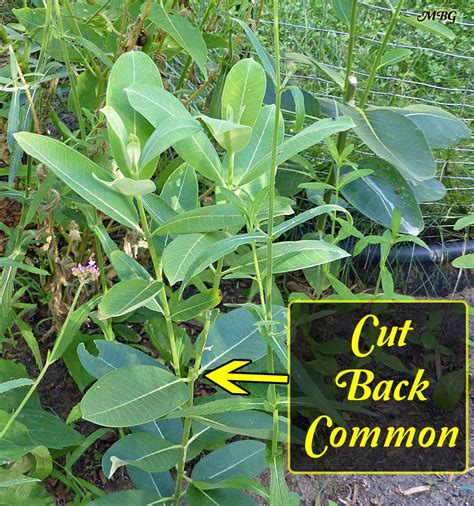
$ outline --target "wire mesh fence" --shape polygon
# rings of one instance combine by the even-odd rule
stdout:
[[[458,10],[456,22],[450,25],[457,37],[447,45],[445,39],[415,31],[407,25],[398,27],[389,45],[393,48],[404,48],[413,51],[407,62],[384,69],[378,73],[370,98],[372,105],[405,106],[409,104],[425,104],[440,107],[461,118],[471,129],[474,121],[474,91],[472,86],[474,65],[474,57],[472,53],[472,11],[466,3],[466,10]],[[298,52],[308,55],[337,71],[344,71],[345,55],[349,34],[330,12],[330,2],[320,2],[313,0],[289,1],[280,21],[281,39],[287,52]],[[421,205],[427,226],[434,225],[442,230],[452,228],[454,219],[473,209],[474,197],[474,152],[472,138],[449,150],[438,151],[436,159],[439,178],[448,189],[444,200]],[[358,56],[353,73],[362,84],[369,75],[371,56],[382,41],[384,33],[381,27],[386,26],[389,8],[366,2],[360,2],[361,27],[358,36]],[[307,67],[299,68],[292,78],[293,82],[318,97],[341,99],[335,84]],[[273,20],[261,19],[258,29],[259,35],[270,40]],[[405,10],[404,15],[419,15],[417,10]],[[321,157],[315,160],[322,163],[329,160]]]

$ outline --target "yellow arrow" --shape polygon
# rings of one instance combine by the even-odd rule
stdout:
[[[234,395],[249,395],[249,391],[235,384],[234,382],[271,383],[289,384],[289,376],[278,374],[250,373],[236,372],[253,361],[249,360],[234,359],[212,370],[203,376],[208,379],[221,388]]]

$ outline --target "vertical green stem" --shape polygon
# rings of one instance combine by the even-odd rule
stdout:
[[[276,174],[277,174],[277,158],[279,127],[281,104],[281,86],[280,63],[279,24],[279,0],[274,0],[273,6],[274,26],[275,68],[276,81],[275,86],[276,101],[275,114],[271,160],[270,187],[269,192],[269,208],[267,232],[268,233],[267,250],[267,266],[265,298],[265,317],[267,321],[273,320],[272,307],[273,267],[273,227],[275,200]],[[267,347],[267,365],[269,373],[273,373],[275,369],[273,349],[269,344]],[[273,431],[272,438],[271,452],[273,457],[277,454],[277,443],[278,431]],[[269,385],[269,396],[273,403],[276,399],[276,388],[274,384]],[[273,414],[273,419],[278,421],[278,411],[275,407]],[[267,331],[270,337],[273,330],[270,324]]]
[[[356,90],[357,81],[355,77],[351,75],[354,57],[354,53],[357,36],[357,26],[358,4],[358,0],[352,0],[351,19],[350,24],[348,53],[347,57],[345,75],[343,99],[344,103],[349,105],[353,102]],[[346,145],[348,132],[344,131],[338,134],[337,139],[337,148],[339,153],[342,153]],[[330,167],[327,179],[329,185],[336,186],[338,179],[336,175],[334,163]],[[316,229],[323,232],[326,221],[326,215],[321,215],[317,221]],[[330,203],[332,195],[332,190],[330,189],[324,193],[324,201],[326,204]]]
[[[359,104],[361,108],[363,108],[367,100],[369,94],[372,88],[373,83],[375,79],[376,73],[380,64],[381,59],[384,53],[394,28],[399,18],[401,10],[404,4],[404,0],[400,0],[393,14],[381,44],[376,54],[375,59],[372,65],[371,71],[369,75],[365,89]]]
[[[161,259],[158,257],[148,223],[142,199],[141,197],[136,197],[141,223],[146,241],[147,241],[155,273],[156,280],[161,282],[163,279]],[[164,288],[160,292],[160,300],[166,324],[172,355],[172,363],[177,375],[180,375],[180,369],[179,356],[177,348],[173,325],[167,298]]]
[[[76,85],[76,81],[71,68],[71,64],[69,56],[68,49],[63,36],[65,34],[59,2],[59,0],[55,0],[55,5],[58,24],[60,32],[60,41],[64,60],[67,73],[69,78],[74,107],[79,124],[82,139],[86,140],[86,133],[85,126]]]
[[[104,265],[102,246],[98,237],[95,233],[95,247],[98,267],[100,272],[100,278],[102,290],[105,296],[106,292],[107,294],[108,289]],[[114,341],[114,334],[112,328],[112,322],[110,318],[105,321],[106,329],[106,339],[110,341]]]

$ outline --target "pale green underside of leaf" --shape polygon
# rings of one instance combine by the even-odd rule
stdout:
[[[351,255],[338,247],[324,241],[310,240],[301,240],[299,241],[280,242],[273,245],[273,270],[274,274],[284,273],[316,266],[331,262]],[[232,271],[255,274],[255,269],[252,254],[250,253],[242,257],[239,261],[232,265]],[[262,247],[257,250],[257,256],[262,276],[265,276],[267,271],[266,258],[266,247]]]
[[[187,400],[188,390],[184,382],[169,372],[156,367],[144,365],[133,365],[114,370],[107,374],[91,387],[83,398],[81,403],[82,417],[97,424],[112,427],[125,427],[139,425],[156,419],[179,407]]]
[[[91,160],[57,140],[28,132],[21,132],[14,136],[24,151],[43,163],[49,168],[65,183],[89,203],[115,220],[131,228],[139,229],[137,212],[130,198],[104,186],[93,177],[94,173],[106,182],[114,180],[111,175]]]
[[[136,279],[123,280],[116,284],[109,290],[105,293],[99,306],[100,318],[103,319],[120,316],[135,310],[147,304],[150,300],[154,299],[163,287],[162,283],[157,281],[151,282],[146,279]]]
[[[146,118],[157,129],[164,120],[171,118],[179,122],[180,117],[188,120],[193,117],[175,96],[159,87],[136,84],[126,89],[130,104]],[[201,174],[215,182],[224,183],[220,160],[212,144],[204,132],[200,132],[177,142],[173,146],[178,154]]]

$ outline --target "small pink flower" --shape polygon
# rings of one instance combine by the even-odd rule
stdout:
[[[72,274],[77,277],[83,283],[88,283],[94,281],[99,277],[100,273],[95,261],[91,258],[86,266],[83,265],[79,263],[79,264],[71,269]]]

